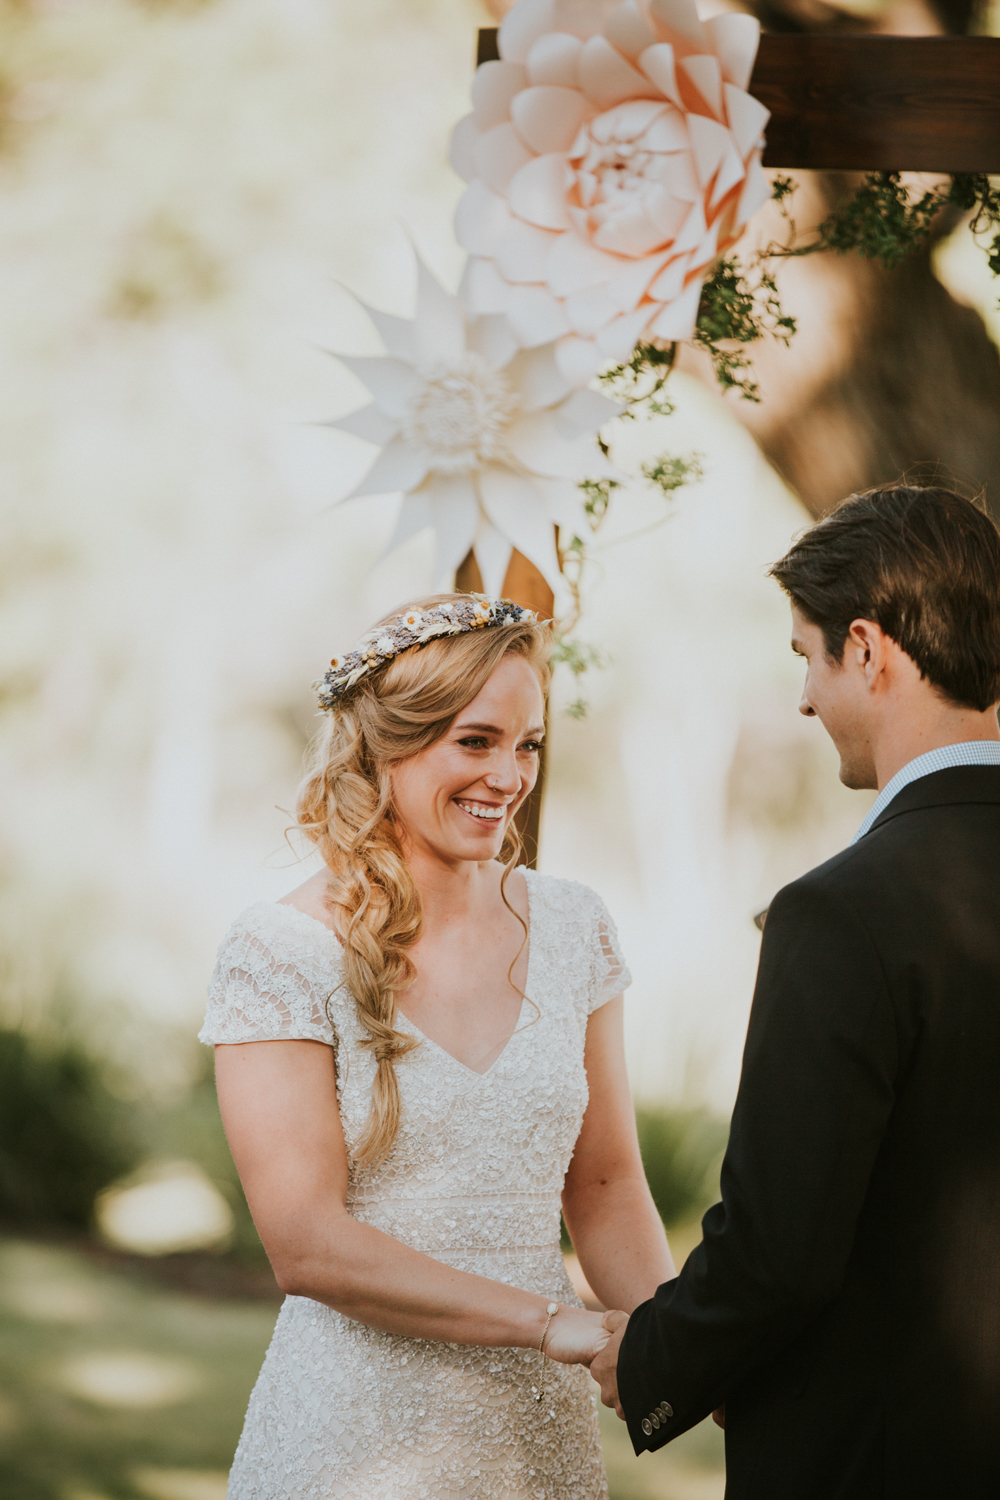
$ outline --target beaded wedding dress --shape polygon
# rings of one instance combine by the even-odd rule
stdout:
[[[230,1478],[228,1500],[599,1500],[607,1495],[596,1413],[596,1388],[584,1367],[546,1363],[543,1402],[535,1401],[542,1363],[538,1352],[465,1346],[387,1335],[302,1296],[287,1297],[250,1404]],[[531,921],[526,996],[514,1036],[486,1074],[477,1074],[427,1038],[397,1065],[402,1103],[401,1131],[389,1156],[375,1169],[351,1167],[347,1207],[356,1218],[455,1268],[578,1306],[560,1252],[560,1197],[588,1098],[583,1052],[588,1015],[630,983],[611,920],[599,898],[583,886],[526,871]],[[220,951],[201,1040],[212,1044],[305,1037],[336,1048],[339,1098],[349,1155],[366,1122],[374,1070],[350,996],[340,985],[339,943],[325,925],[287,905],[262,902],[251,907],[235,922]],[[401,1015],[399,1028],[422,1035]]]

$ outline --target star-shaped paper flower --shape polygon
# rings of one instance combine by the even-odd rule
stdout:
[[[579,529],[586,523],[578,481],[612,473],[594,440],[597,430],[622,408],[594,390],[575,390],[557,367],[552,344],[521,350],[503,317],[470,317],[419,262],[416,316],[413,322],[366,308],[382,337],[387,354],[373,357],[336,356],[368,387],[373,402],[329,424],[378,445],[381,450],[363,480],[344,499],[403,491],[403,507],[388,551],[429,526],[435,531],[437,578],[447,578],[473,548],[487,593],[498,595],[514,547],[538,567],[555,591],[560,576],[554,529],[557,524]]]
[[[760,24],[747,14],[721,14],[701,23],[691,0],[518,0],[499,28],[500,60],[480,65],[473,84],[474,113],[461,121],[453,136],[452,164],[470,184],[456,212],[456,236],[471,256],[461,294],[473,313],[504,313],[524,348],[556,339],[559,368],[575,383],[583,386],[606,360],[625,361],[640,338],[668,341],[689,338],[694,330],[702,282],[713,261],[731,245],[770,191],[759,160],[768,111],[746,91],[757,49]]]

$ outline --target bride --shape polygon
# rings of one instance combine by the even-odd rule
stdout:
[[[629,1312],[674,1273],[664,1233],[643,1177],[623,1059],[622,992],[629,982],[612,921],[598,896],[583,886],[515,867],[520,847],[512,817],[536,782],[551,638],[529,610],[476,595],[436,595],[384,620],[317,685],[326,717],[301,794],[298,821],[324,857],[324,869],[281,901],[254,904],[237,920],[220,949],[202,1041],[216,1045],[218,1094],[229,1140],[258,1229],[286,1298],[252,1398],[230,1478],[229,1500],[591,1500],[608,1495],[587,1365],[609,1337],[602,1315],[584,1310],[567,1279],[560,1250],[560,1207],[587,1279],[605,1306]]]

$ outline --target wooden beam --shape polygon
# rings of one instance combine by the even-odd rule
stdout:
[[[763,34],[749,89],[771,112],[763,161],[766,168],[830,170],[905,170],[935,172],[1000,172],[1000,38]],[[478,62],[498,57],[495,28],[479,31]]]

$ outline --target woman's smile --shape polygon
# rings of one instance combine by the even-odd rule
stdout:
[[[506,810],[507,804],[501,804],[489,803],[475,799],[455,797],[453,801],[461,810],[479,821],[494,823],[502,820]]]

